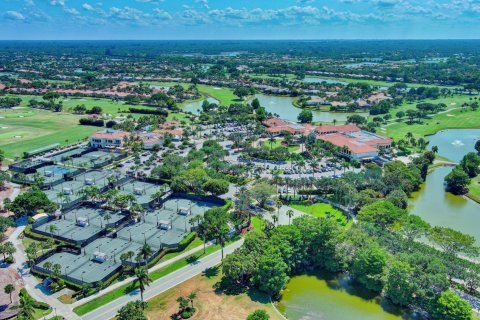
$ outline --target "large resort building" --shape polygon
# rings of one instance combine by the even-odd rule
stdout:
[[[301,124],[289,121],[273,118],[265,120],[263,124],[267,127],[266,131],[273,136],[278,136],[288,132],[294,135],[314,135],[318,139],[329,142],[340,148],[340,154],[353,160],[366,161],[370,161],[378,158],[379,154],[390,149],[392,143],[392,139],[373,133],[361,129],[354,124],[338,125],[321,125],[316,127],[309,124]]]

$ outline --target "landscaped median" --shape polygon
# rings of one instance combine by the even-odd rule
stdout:
[[[72,310],[79,316],[84,315],[123,296],[139,288],[137,283],[134,287],[133,282],[124,285],[93,300],[77,307]],[[204,255],[203,250],[199,253],[193,254],[183,259],[176,261],[165,267],[154,271],[150,273],[150,278],[154,281],[182,268],[199,259],[217,251],[221,249],[221,245],[215,244],[207,247]],[[234,242],[238,240],[238,236],[228,241],[226,245]]]

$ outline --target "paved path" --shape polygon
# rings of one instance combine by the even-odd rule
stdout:
[[[146,291],[144,293],[145,300],[150,299],[162,293],[203,272],[207,269],[211,268],[221,263],[221,251],[217,251],[193,263],[167,275],[155,281],[147,287]],[[113,318],[121,307],[131,301],[140,300],[140,294],[139,290],[136,290],[115,300],[81,317],[82,320],[103,320]],[[242,239],[224,248],[225,255],[231,253],[242,245],[244,240]]]
[[[54,310],[49,317],[53,317],[56,314],[64,316],[66,319],[73,320],[80,319],[71,309],[68,305],[62,303],[58,300],[45,289],[40,281],[39,281],[30,273],[30,269],[26,261],[26,256],[24,252],[25,249],[21,241],[18,237],[22,234],[27,224],[26,218],[22,218],[18,220],[18,226],[14,232],[10,235],[9,239],[14,245],[17,250],[14,256],[15,262],[14,267],[23,279],[25,287],[31,296],[36,300],[45,302],[51,306]]]

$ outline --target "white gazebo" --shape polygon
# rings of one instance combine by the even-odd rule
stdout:
[[[178,214],[183,216],[187,216],[191,214],[191,212],[188,208],[184,207],[180,207],[178,210]]]
[[[159,220],[159,226],[158,224],[159,229],[164,230],[170,230],[172,227],[171,223],[169,222],[171,221],[165,220]]]
[[[95,183],[94,179],[90,178],[85,178],[85,185],[94,185]]]
[[[93,253],[93,259],[97,262],[101,263],[105,262],[108,258],[108,255],[105,253],[103,252],[97,251]]]
[[[77,217],[76,221],[76,225],[82,227],[87,227],[89,225],[88,220],[86,217]]]

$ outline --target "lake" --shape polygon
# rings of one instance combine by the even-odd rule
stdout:
[[[427,137],[430,142],[429,144],[429,148],[436,145],[439,149],[439,155],[447,158],[455,162],[459,162],[467,152],[474,152],[474,146],[476,141],[480,139],[480,129],[450,129],[441,131],[433,135]]]
[[[373,320],[392,320],[409,319],[408,314],[406,317],[403,311],[390,304],[385,300],[380,301],[377,296],[355,284],[345,275],[338,275],[325,272],[317,272],[311,274],[292,277],[282,294],[281,300],[278,304],[278,309],[290,320],[341,320],[350,319]]]
[[[477,245],[480,245],[480,205],[474,201],[461,196],[457,196],[445,191],[444,182],[444,178],[452,169],[452,167],[440,167],[431,172],[428,176],[420,191],[412,194],[411,206],[410,213],[418,215],[433,226],[439,226],[452,228],[463,233],[469,234],[475,237]]]
[[[293,105],[295,98],[291,97],[277,96],[273,95],[259,94],[254,95],[260,102],[261,106],[265,108],[267,112],[278,114],[281,119],[293,121],[298,121],[297,116],[303,109],[298,108]],[[340,113],[324,111],[315,110],[311,110],[313,114],[313,122],[325,122],[332,123],[334,119],[340,122],[345,122],[350,115],[355,114],[353,113]],[[355,113],[356,114],[364,116],[368,116],[368,113]]]
[[[219,101],[211,97],[206,98],[208,99],[203,99],[198,101],[186,103],[182,106],[182,110],[186,112],[190,112],[196,115],[200,114],[199,113],[198,110],[202,110],[202,105],[205,100],[209,101],[210,103],[214,103],[218,104],[220,102]]]

